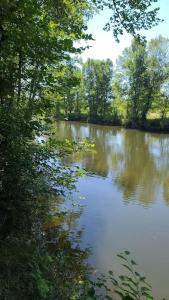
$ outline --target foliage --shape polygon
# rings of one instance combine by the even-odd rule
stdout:
[[[80,210],[72,211],[61,211],[58,206],[59,199],[50,196],[48,200],[44,198],[39,199],[41,206],[37,207],[38,215],[34,212],[34,217],[32,220],[32,228],[31,233],[29,225],[25,221],[25,230],[22,229],[10,237],[0,241],[0,252],[1,250],[0,263],[1,270],[0,279],[0,299],[16,299],[20,298],[27,299],[72,299],[76,294],[76,300],[82,291],[79,281],[83,279],[88,270],[85,260],[88,255],[88,250],[81,251],[79,244],[80,232],[75,232],[75,223],[80,214]],[[55,222],[51,222],[54,218],[61,221]],[[60,199],[60,204],[62,203],[63,199]]]
[[[118,39],[118,35],[123,34],[124,29],[125,30],[135,36],[136,36],[139,30],[143,28],[147,30],[158,23],[160,21],[158,17],[157,19],[158,7],[153,10],[150,9],[153,2],[158,2],[155,0],[151,1],[151,0],[148,1],[144,0],[130,0],[132,1],[125,0],[123,1],[119,0],[115,0],[111,1],[107,0],[103,1],[95,0],[94,3],[98,3],[97,4],[100,9],[104,9],[104,7],[105,7],[109,8],[112,12],[112,14],[109,21],[105,26],[105,30],[110,30],[112,27],[114,36]]]
[[[129,255],[131,253],[128,251],[124,251],[124,253],[121,253],[117,255],[122,261],[122,266],[128,271],[128,275],[120,275],[116,281],[113,274],[110,270],[110,277],[111,281],[115,287],[115,293],[121,296],[122,299],[137,299],[135,300],[142,299],[143,296],[144,298],[145,299],[153,299],[151,291],[151,286],[146,282],[146,278],[139,273],[136,269],[137,264],[136,263],[133,259],[131,259]]]
[[[130,256],[130,251],[125,251],[117,255],[121,259],[121,263],[124,268],[124,273],[116,278],[112,270],[110,271],[108,276],[102,275],[93,279],[88,281],[86,293],[87,293],[85,297],[79,299],[101,300],[106,300],[104,299],[112,300],[116,298],[118,294],[118,299],[125,300],[147,300],[154,299],[151,290],[151,286],[147,283],[146,278],[139,273],[136,268],[137,264]]]
[[[83,69],[85,84],[85,95],[87,99],[89,107],[89,112],[90,120],[94,120],[100,117],[104,119],[107,113],[112,95],[112,87],[111,89],[112,79],[113,65],[111,61],[112,60],[107,59],[106,61],[102,61],[90,59],[89,58],[85,64],[84,63]]]
[[[131,127],[144,127],[146,123],[148,113],[152,110],[161,112],[161,117],[166,116],[168,111],[167,82],[168,84],[168,66],[169,62],[168,49],[168,39],[159,36],[158,38],[152,39],[147,45],[146,41],[137,39],[133,40],[131,47],[124,50],[123,54],[119,59],[117,63],[114,86],[115,90],[115,96],[120,104],[121,99],[124,104],[124,111],[126,102],[126,118]]]
[[[125,62],[126,74],[128,78],[128,83],[129,85],[127,93],[128,101],[128,105],[127,109],[129,122],[131,122],[131,127],[135,127],[143,124],[146,119],[147,112],[151,104],[151,95],[149,95],[150,91],[151,91],[150,80],[147,68],[147,62],[146,45],[144,41],[142,42],[134,40],[130,49],[129,52],[127,61]]]
[[[152,39],[148,45],[148,54],[150,73],[153,88],[154,92],[154,97],[152,105],[153,109],[154,110],[159,112],[162,120],[167,117],[167,112],[169,111],[168,100],[168,90],[169,68],[169,41],[168,39],[161,36],[157,37],[159,38],[153,39]]]
[[[143,39],[136,38],[132,41],[132,45],[124,50],[122,55],[120,56],[114,69],[111,61],[89,59],[84,63],[80,62],[78,65],[77,61],[65,68],[65,82],[61,100],[62,111],[65,111],[64,116],[69,120],[81,120],[104,124],[115,125],[126,125],[135,128],[144,128],[151,129],[147,120],[151,112],[155,112],[159,114],[158,129],[161,130],[167,128],[167,119],[169,111],[168,90],[169,55],[168,54],[169,44],[166,38],[159,36],[148,43]]]
[[[66,64],[65,69],[64,75],[61,79],[61,84],[62,90],[61,94],[62,98],[62,108],[64,111],[64,115],[69,118],[74,114],[78,116],[85,110],[84,90],[83,75],[82,77],[81,65],[79,61],[73,60],[68,64]]]

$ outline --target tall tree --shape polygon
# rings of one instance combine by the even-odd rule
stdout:
[[[162,118],[164,118],[169,110],[168,101],[168,95],[169,73],[169,39],[161,36],[151,40],[148,44],[147,50],[148,54],[148,63],[152,89],[152,99],[153,103],[152,103],[156,110],[160,112]]]
[[[84,97],[83,84],[83,80],[82,67],[78,60],[73,60],[71,61],[65,65],[64,70],[63,69],[64,74],[60,79],[61,92],[62,98],[63,107],[64,111],[64,115],[69,118],[74,114],[78,119],[83,109],[84,111]]]
[[[120,84],[123,97],[127,104],[127,118],[130,123],[132,127],[140,126],[143,121],[145,120],[148,109],[146,111],[145,107],[147,107],[147,103],[149,100],[148,93],[150,86],[150,82],[147,63],[147,59],[146,42],[136,38],[132,42],[132,44],[130,48],[124,50],[123,54],[120,58],[118,62],[117,73],[121,80]]]
[[[149,106],[150,98],[148,94],[150,87],[150,80],[147,67],[147,60],[146,45],[145,41],[142,42],[135,40],[132,42],[131,51],[127,60],[126,65],[129,85],[128,92],[128,117],[132,127],[140,125],[145,121]]]
[[[112,97],[112,84],[113,66],[112,61],[108,59],[105,61],[96,60],[92,59],[88,59],[86,63],[85,63],[83,67],[83,71],[85,83],[85,89],[86,97],[88,101],[89,108],[90,120],[95,120],[100,117],[100,118],[104,119],[105,118],[108,111],[108,109],[110,105],[110,101]]]
[[[122,55],[117,62],[116,75],[116,91],[118,89],[123,99],[127,104],[127,117],[132,127],[142,126],[145,122],[149,111],[155,105],[158,111],[163,105],[167,107],[167,83],[169,76],[168,72],[169,68],[168,66],[169,62],[169,44],[167,38],[159,37],[155,39],[152,39],[148,44],[143,40],[135,38],[132,43],[131,47],[124,50]]]
[[[64,1],[44,0],[13,1],[5,0],[1,0],[0,7],[1,18],[0,25],[1,59],[0,68],[1,72],[0,77],[0,85],[1,89],[0,96],[0,101],[4,106],[1,108],[3,117],[5,115],[3,111],[8,106],[7,110],[15,108],[16,111],[18,108],[25,119],[27,124],[40,113],[45,115],[47,106],[51,106],[51,102],[45,96],[46,88],[57,88],[57,80],[54,75],[53,68],[58,68],[62,61],[68,58],[70,53],[78,53],[80,49],[75,48],[73,42],[79,39],[87,39],[91,37],[84,32],[87,29],[86,22],[95,10],[101,10],[108,7],[112,12],[112,16],[106,26],[107,31],[112,26],[114,26],[114,34],[117,38],[122,31],[122,27],[132,34],[136,34],[141,27],[149,28],[158,22],[158,17],[156,19],[157,9],[150,11],[148,9],[153,1],[149,1],[141,0],[137,1],[119,0],[110,1],[86,0],[68,0]],[[2,124],[7,123],[2,118]]]

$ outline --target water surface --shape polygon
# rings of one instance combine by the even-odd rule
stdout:
[[[77,164],[86,169],[88,175],[78,181],[77,187],[81,195],[85,197],[83,201],[79,195],[74,195],[85,207],[79,221],[81,226],[85,228],[82,241],[82,246],[91,246],[93,254],[90,260],[99,272],[106,272],[111,269],[119,272],[119,267],[116,256],[117,253],[127,249],[132,253],[132,257],[138,262],[140,271],[144,274],[152,285],[155,299],[169,298],[169,135],[165,134],[161,134],[147,133],[135,130],[129,130],[120,128],[85,124],[74,122],[61,122],[56,124],[58,137],[62,139],[66,138],[73,139],[89,138],[93,140],[96,145],[96,152],[92,153],[86,153],[79,155],[73,154],[72,163]]]

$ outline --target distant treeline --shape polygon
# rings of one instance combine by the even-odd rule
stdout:
[[[148,42],[135,38],[130,47],[125,49],[120,57],[119,57],[115,66],[110,59],[104,60],[89,59],[84,63],[80,60],[76,60],[72,61],[62,69],[62,91],[56,102],[56,117],[59,118],[63,117],[70,120],[87,121],[95,123],[114,125],[122,125],[133,128],[142,128],[156,130],[169,130],[169,122],[167,118],[169,115],[169,39],[160,36]]]

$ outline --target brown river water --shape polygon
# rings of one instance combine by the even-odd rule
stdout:
[[[84,227],[84,232],[82,238],[82,247],[90,246],[92,250],[92,254],[89,260],[96,268],[100,272],[106,273],[110,269],[119,272],[119,262],[117,259],[116,254],[125,250],[129,250],[132,256],[138,263],[140,272],[147,277],[147,280],[152,286],[155,299],[169,299],[169,134],[148,133],[135,130],[131,130],[115,127],[86,124],[75,122],[60,122],[56,124],[58,137],[61,139],[67,138],[75,140],[85,138],[90,138],[96,145],[95,152],[78,155],[75,154],[72,159],[72,164],[77,164],[85,169],[89,174],[85,177],[78,180],[77,187],[80,193],[74,193],[74,197],[85,207],[79,221],[80,226]]]

